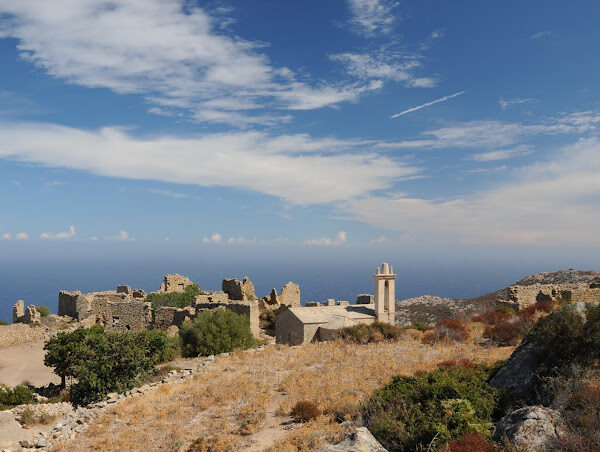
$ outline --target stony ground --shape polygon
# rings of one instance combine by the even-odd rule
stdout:
[[[484,348],[473,344],[428,346],[421,343],[418,337],[408,337],[398,342],[372,344],[364,346],[334,342],[292,347],[269,347],[259,351],[238,352],[226,357],[218,357],[212,364],[183,383],[167,384],[153,391],[111,406],[84,432],[55,449],[65,451],[102,450],[114,451],[129,450],[184,450],[196,439],[214,451],[242,450],[301,451],[313,450],[325,443],[341,440],[357,423],[360,402],[368,397],[374,389],[386,383],[395,374],[411,375],[420,370],[430,370],[440,362],[451,359],[468,358],[489,362],[507,358],[513,348]],[[315,401],[324,415],[306,424],[293,423],[288,415],[295,403],[302,400]],[[179,361],[180,365],[193,366],[193,362]]]

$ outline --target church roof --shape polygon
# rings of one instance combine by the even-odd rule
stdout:
[[[357,320],[367,320],[376,318],[375,314],[374,303],[367,305],[328,306],[304,307],[298,307],[290,308],[289,311],[295,315],[302,323],[309,324],[326,324],[347,325]]]

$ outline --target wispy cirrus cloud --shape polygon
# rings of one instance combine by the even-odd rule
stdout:
[[[391,32],[393,26],[397,19],[399,14],[397,10],[399,6],[399,2],[394,0],[347,0],[351,15],[350,23],[358,33],[367,36],[374,36],[380,34],[387,34]]]
[[[397,181],[418,175],[421,169],[404,161],[375,151],[376,141],[328,138],[314,138],[306,134],[272,136],[262,132],[237,132],[184,137],[158,136],[144,139],[130,135],[122,129],[111,127],[90,131],[51,124],[27,123],[0,123],[3,145],[0,149],[0,157],[16,161],[33,162],[47,166],[83,170],[102,175],[130,179],[145,179],[171,183],[244,188],[274,196],[296,204],[326,203],[389,188]],[[236,162],[230,166],[224,171],[224,162]]]
[[[182,0],[65,0],[59,9],[44,0],[31,0],[20,2],[0,0],[0,37],[16,38],[20,56],[53,76],[81,86],[93,88],[107,88],[117,93],[142,95],[153,105],[148,112],[176,117],[185,109],[198,121],[225,123],[241,126],[256,124],[268,125],[291,120],[282,110],[315,109],[355,100],[365,93],[378,89],[377,83],[313,82],[309,76],[301,77],[290,68],[274,66],[263,52],[264,44],[243,39],[230,30],[231,18],[225,15],[231,12],[190,5]],[[359,11],[369,13],[372,17],[364,19],[369,27],[378,27],[383,24],[377,17],[384,11],[375,5],[360,7],[356,0]],[[266,115],[263,111],[266,107],[273,110]]]
[[[417,75],[417,71],[422,68],[422,58],[415,55],[411,55],[383,50],[368,53],[343,53],[331,55],[332,60],[342,63],[346,68],[349,74],[359,79],[366,80],[375,80],[399,82],[408,87],[431,87],[435,86],[437,82],[434,78],[421,76]]]
[[[506,110],[510,108],[514,105],[526,104],[530,103],[534,103],[538,102],[538,100],[533,98],[522,98],[506,99],[500,98],[498,102],[502,109]]]
[[[497,150],[481,153],[471,154],[470,159],[481,162],[486,162],[503,160],[512,159],[512,158],[527,155],[533,153],[534,151],[533,147],[528,145],[522,145],[509,149],[505,149]]]
[[[600,222],[600,139],[596,137],[578,139],[575,143],[558,150],[546,159],[518,169],[508,169],[502,183],[494,188],[451,199],[425,199],[402,194],[395,196],[371,196],[352,200],[341,205],[344,212],[353,214],[353,218],[382,227],[403,232],[409,240],[418,237],[428,240],[435,236],[438,240],[483,244],[522,244],[544,246],[573,246],[600,247],[600,237],[597,233],[597,226]]]
[[[531,36],[531,39],[547,39],[553,37],[554,33],[552,31],[546,30],[547,31],[543,31],[536,33]]]

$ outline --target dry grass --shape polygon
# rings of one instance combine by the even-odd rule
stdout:
[[[83,434],[55,450],[178,450],[187,447],[200,437],[192,450],[223,451],[245,449],[283,451],[312,451],[327,441],[338,440],[347,432],[347,427],[340,426],[339,420],[358,420],[360,402],[368,398],[374,389],[386,383],[396,374],[408,375],[434,369],[439,362],[461,358],[490,362],[507,358],[513,348],[485,348],[472,344],[450,344],[424,345],[416,338],[407,338],[400,341],[361,345],[332,342],[295,347],[279,346],[256,352],[237,352],[227,357],[219,358],[204,372],[196,374],[192,382],[162,387],[156,391],[123,403],[109,411]],[[280,425],[288,416],[294,405],[300,401],[313,401],[324,415],[304,424]],[[273,415],[277,429],[261,435],[264,423],[273,424]]]

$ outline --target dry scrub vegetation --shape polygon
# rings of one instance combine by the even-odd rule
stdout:
[[[388,382],[396,374],[409,375],[434,369],[439,362],[461,358],[489,363],[509,357],[512,348],[486,348],[470,343],[425,345],[414,331],[399,341],[360,345],[341,342],[318,343],[297,347],[277,346],[258,351],[240,351],[226,357],[220,357],[203,372],[196,374],[192,382],[160,387],[157,391],[127,401],[111,409],[85,432],[72,441],[56,448],[61,451],[82,450],[159,450],[227,451],[234,450],[306,451],[313,450],[326,442],[339,440],[350,430],[349,423],[339,425],[342,420],[358,421],[360,403],[368,398],[373,390]],[[295,405],[303,401],[315,402],[321,415],[305,423],[296,423],[289,416]]]

